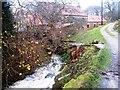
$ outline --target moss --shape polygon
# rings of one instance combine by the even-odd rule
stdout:
[[[95,79],[100,77],[98,75],[87,72],[88,73],[86,73],[83,75],[78,76],[77,79],[73,79],[69,81],[69,82],[64,85],[64,88],[92,88],[96,87],[95,84],[98,85],[95,83],[99,82]],[[94,84],[93,85],[93,83],[94,83]]]
[[[65,83],[69,82],[71,80],[71,76],[70,75],[67,75],[66,77],[65,75],[63,76],[63,75],[61,75],[63,78],[62,78],[59,81],[58,78],[55,78],[56,83],[53,85],[53,88],[62,88],[65,85]],[[65,76],[65,77],[64,76]],[[60,77],[59,78],[60,78]]]

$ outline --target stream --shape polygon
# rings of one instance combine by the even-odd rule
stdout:
[[[62,63],[59,59],[59,56],[57,55],[52,55],[51,60],[52,61],[48,64],[35,70],[35,73],[26,77],[25,79],[15,82],[12,86],[8,87],[11,88],[52,88],[53,84],[55,83],[54,80],[55,76],[56,76],[60,73],[60,69],[62,65]]]
[[[60,72],[60,70],[62,66],[62,64],[65,64],[61,61],[63,60],[60,60],[60,56],[58,55],[52,55],[51,60],[51,62],[50,63],[45,65],[46,66],[40,67],[36,69],[34,74],[26,76],[26,78],[22,80],[20,80],[16,82],[11,86],[9,86],[9,89],[14,88],[48,88],[46,89],[52,88],[55,83],[54,79]],[[104,46],[106,45],[99,43],[98,44],[94,44],[95,47],[96,45],[96,47],[101,49],[106,47]],[[80,46],[84,44],[79,43],[70,43],[70,45],[75,46],[73,45]],[[61,79],[65,77],[66,76],[68,75],[66,75],[58,79]]]

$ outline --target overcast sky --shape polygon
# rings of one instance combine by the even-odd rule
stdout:
[[[57,1],[70,2],[72,3],[70,4],[77,5],[79,4],[84,11],[88,6],[97,6],[95,5],[100,6],[101,4],[101,0],[57,0]],[[20,1],[22,5],[28,2],[29,1],[36,1],[34,0],[19,0]],[[52,1],[53,2],[55,0],[35,0],[38,1]],[[12,0],[16,3],[18,3],[16,1],[18,0]],[[120,0],[112,0],[114,1],[120,1]],[[103,0],[104,3],[106,0]],[[107,0],[110,1],[111,1],[111,0]]]
[[[70,0],[73,1],[77,6],[78,2],[79,4],[84,11],[87,7],[92,6],[101,6],[101,1],[105,2],[106,1],[111,2],[112,0]],[[114,1],[118,2],[119,1],[120,1],[120,0],[113,0]],[[64,1],[66,0],[62,0]]]
[[[77,6],[77,4],[78,2],[83,10],[84,10],[89,6],[96,6],[94,5],[100,6],[101,4],[101,0],[74,0],[77,2],[75,2]]]

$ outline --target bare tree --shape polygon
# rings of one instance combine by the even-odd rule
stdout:
[[[110,2],[111,1],[106,1],[104,5],[105,9],[105,16],[109,18],[111,20],[109,21],[113,21],[117,19],[118,19],[118,2],[116,2],[113,0]]]
[[[76,17],[76,19],[73,17],[65,17],[63,13],[66,9],[66,7],[68,4],[69,3],[65,3],[61,1],[57,2],[58,1],[52,2],[42,2],[36,1],[36,6],[35,4],[33,8],[34,12],[35,14],[35,12],[43,17],[43,18],[47,23],[47,25],[49,29],[47,30],[47,34],[46,34],[48,39],[52,40],[53,45],[55,45],[55,47],[56,47],[62,44],[61,41],[64,40],[70,33],[70,32],[72,33],[71,34],[74,32],[77,32],[77,28],[78,26],[82,27],[83,23],[86,20],[81,19],[77,19]],[[73,31],[67,31],[69,34],[67,34],[65,30],[61,29],[64,28],[65,23],[70,23],[71,21],[75,23],[73,24],[77,25],[75,26]],[[81,22],[82,20],[82,24]]]
[[[101,7],[99,6],[90,6],[85,10],[88,15],[100,15],[100,13]]]

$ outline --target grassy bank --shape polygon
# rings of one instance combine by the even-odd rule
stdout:
[[[99,74],[95,72],[91,72],[91,70],[104,70],[110,65],[109,56],[110,58],[110,53],[106,51],[108,50],[106,49],[102,49],[104,50],[100,50],[97,55],[91,58],[92,60],[89,64],[85,64],[88,65],[83,68],[86,68],[87,67],[86,71],[85,69],[86,72],[81,74],[76,78],[71,79],[69,82],[64,85],[64,88],[95,88],[99,87],[99,83],[102,76]],[[87,68],[90,67],[92,68]]]
[[[110,64],[110,52],[109,50],[105,48],[106,49],[102,49],[97,52],[96,53],[93,47],[92,47],[86,52],[85,57],[80,58],[80,62],[82,59],[82,63],[84,63],[84,66],[79,65],[83,68],[78,70],[80,71],[78,72],[81,72],[81,70],[86,69],[84,71],[86,72],[84,73],[80,73],[79,76],[78,74],[76,78],[73,78],[68,82],[64,85],[64,88],[94,88],[99,87],[99,81],[101,77],[101,75],[95,72],[90,72],[93,70],[105,70]],[[70,40],[86,44],[88,44],[95,40],[99,41],[106,44],[106,41],[102,35],[101,36],[100,29],[102,27],[99,27],[88,31],[86,31],[79,33],[71,38],[68,39]],[[87,63],[85,62],[88,61]]]
[[[70,38],[69,39],[69,40],[78,42],[88,44],[95,40],[98,40],[104,43],[106,43],[106,41],[102,35],[100,33],[100,31],[99,31],[102,26],[100,26],[100,27],[92,29],[93,30],[85,31],[81,32],[74,36]]]

